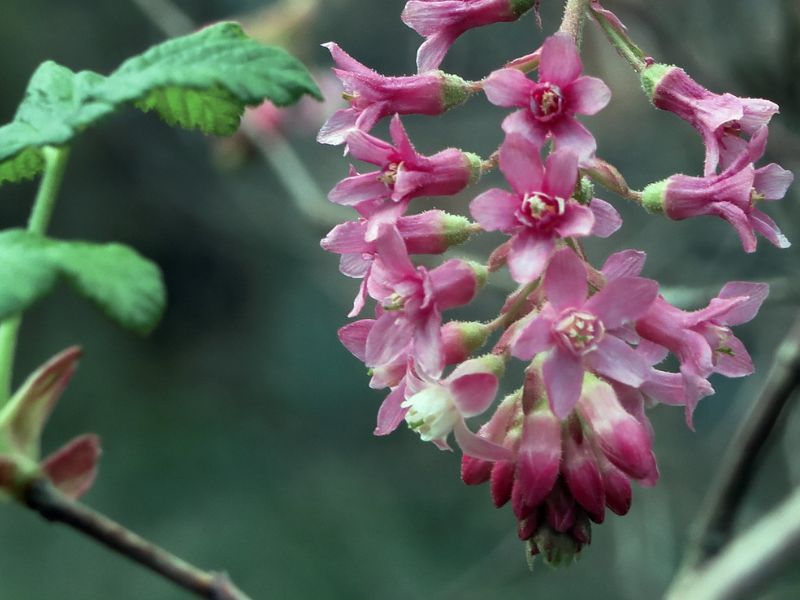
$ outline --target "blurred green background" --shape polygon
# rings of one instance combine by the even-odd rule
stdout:
[[[334,222],[321,194],[347,173],[340,150],[314,144],[319,115],[312,110],[294,111],[287,140],[305,167],[276,139],[267,163],[239,142],[226,143],[170,129],[151,116],[130,110],[85,133],[75,146],[50,233],[56,237],[127,242],[161,265],[169,289],[169,307],[155,335],[143,340],[121,331],[64,288],[39,304],[24,319],[15,382],[67,345],[82,344],[86,357],[46,432],[47,451],[82,431],[98,432],[105,442],[100,477],[85,501],[153,540],[202,567],[224,569],[255,598],[399,599],[574,598],[586,593],[597,599],[654,598],[665,589],[682,554],[689,524],[731,436],[759,391],[778,343],[798,308],[798,251],[778,251],[762,240],[757,255],[745,255],[729,225],[711,218],[675,223],[652,217],[604,192],[623,214],[626,224],[612,239],[589,243],[590,255],[599,262],[616,249],[635,247],[649,252],[645,275],[657,279],[686,307],[696,306],[729,280],[753,279],[773,282],[773,293],[757,320],[737,330],[756,360],[757,374],[743,381],[712,379],[718,393],[700,403],[694,434],[684,426],[682,411],[665,407],[651,411],[662,478],[656,489],[636,488],[632,512],[595,527],[593,543],[569,571],[553,571],[540,564],[529,574],[509,508],[494,510],[486,487],[467,488],[459,481],[459,457],[422,443],[404,427],[386,439],[370,435],[382,393],[368,389],[363,367],[339,345],[336,337],[358,284],[337,273],[337,257],[321,252],[317,242]],[[773,124],[767,159],[800,172],[800,12],[796,0],[610,1],[637,41],[660,61],[679,64],[714,91],[769,98],[782,104]],[[0,123],[10,120],[34,67],[50,57],[72,68],[105,72],[164,37],[140,7],[153,1],[3,0],[0,22]],[[180,599],[190,596],[61,526],[52,526],[16,505],[0,508],[0,598],[13,600]],[[387,74],[411,73],[419,37],[399,21],[403,0],[323,0],[310,12],[299,1],[268,16],[254,14],[277,3],[252,0],[183,0],[176,5],[198,23],[246,16],[254,32],[279,37],[319,72],[331,63],[320,43],[334,39],[361,61]],[[616,164],[635,188],[678,171],[697,175],[703,158],[699,138],[687,124],[649,107],[633,74],[589,24],[584,45],[586,70],[607,80],[615,95],[607,110],[586,121],[598,139],[599,155]],[[543,1],[544,30],[537,29],[533,17],[468,33],[456,43],[443,67],[475,80],[509,59],[530,52],[558,25],[561,2]],[[412,117],[404,119],[419,149],[427,154],[452,144],[487,156],[499,145],[502,111],[478,97],[442,118]],[[739,521],[745,527],[800,482],[800,416],[795,409],[781,424]],[[0,227],[18,226],[26,218],[36,183],[0,188]],[[800,240],[799,186],[768,210],[791,240]],[[489,319],[504,301],[503,282],[485,290],[462,316]],[[786,572],[760,598],[800,598],[800,576]],[[439,208],[463,213],[474,189],[456,199],[436,199]],[[498,238],[477,241],[456,252],[485,253]],[[284,182],[306,187],[294,201]],[[501,183],[494,173],[480,188]]]

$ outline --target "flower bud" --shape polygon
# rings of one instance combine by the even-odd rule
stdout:
[[[545,511],[547,522],[554,530],[563,533],[567,532],[575,525],[576,512],[575,499],[564,488],[562,483],[558,482],[552,489],[546,500],[546,506]]]
[[[443,325],[442,332],[443,351],[445,358],[445,364],[457,364],[462,362],[485,343],[491,332],[485,323],[452,321]]]
[[[452,246],[465,242],[475,230],[474,225],[465,217],[450,214],[440,210],[430,210],[421,213],[399,218],[396,225],[407,247],[409,254],[441,254]]]
[[[581,546],[571,535],[567,534],[559,533],[547,526],[542,526],[538,530],[532,540],[542,557],[549,566],[554,567],[566,566],[572,563],[576,556],[581,551]]]
[[[599,464],[602,476],[605,493],[606,506],[615,513],[621,516],[627,514],[630,508],[632,501],[632,492],[630,479],[602,456],[598,456],[597,460]]]
[[[473,299],[481,287],[485,284],[487,277],[486,267],[477,263],[458,259],[451,259],[431,271],[430,278],[438,308],[444,310],[467,304]]]
[[[566,485],[576,500],[587,512],[595,522],[602,523],[604,519],[604,513],[605,497],[603,481],[588,440],[583,437],[579,423],[573,421],[566,428],[563,440],[564,459],[561,469]]]

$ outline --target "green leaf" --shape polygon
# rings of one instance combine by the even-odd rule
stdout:
[[[160,271],[156,265],[125,245],[52,240],[21,230],[10,230],[0,233],[0,321],[22,311],[50,291],[59,276],[65,279],[81,294],[95,303],[112,319],[124,327],[145,334],[152,330],[160,318],[166,303],[166,294]]]
[[[267,99],[280,106],[294,103],[305,94],[321,99],[319,90],[303,64],[280,48],[264,46],[245,36],[238,24],[221,23],[187,36],[165,42],[125,62],[108,77],[90,71],[76,72],[50,61],[43,63],[34,73],[13,121],[0,128],[0,183],[31,178],[42,169],[41,147],[67,144],[82,130],[128,103],[145,111],[155,110],[167,123],[216,135],[229,135],[236,131],[245,107],[258,104]]]

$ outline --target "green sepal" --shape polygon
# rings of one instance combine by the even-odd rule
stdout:
[[[649,212],[655,214],[664,214],[664,199],[667,187],[669,183],[669,178],[647,185],[642,192],[642,206]]]
[[[658,63],[654,63],[641,70],[640,79],[642,89],[652,103],[658,85],[665,76],[672,70],[676,68],[675,66]]]
[[[441,100],[443,113],[465,102],[474,92],[470,83],[458,76],[440,71],[438,73],[442,80]]]
[[[450,247],[464,243],[475,231],[475,225],[467,218],[459,215],[455,215],[442,211],[443,213],[441,222],[446,246]]]

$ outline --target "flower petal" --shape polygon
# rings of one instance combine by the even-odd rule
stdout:
[[[658,283],[652,280],[638,277],[624,277],[609,281],[606,286],[587,301],[584,308],[599,318],[607,330],[612,330],[628,322],[634,321],[645,314],[654,302],[658,294]]]
[[[625,250],[612,254],[605,262],[601,271],[607,280],[611,280],[627,276],[638,276],[643,269],[646,258],[646,253],[638,250]]]
[[[583,237],[588,235],[592,232],[595,222],[595,216],[590,208],[582,205],[573,200],[568,200],[566,204],[564,213],[555,229],[559,236],[563,238],[574,237]]]
[[[466,374],[456,378],[450,382],[450,389],[454,402],[462,416],[467,418],[481,414],[490,406],[496,395],[499,383],[497,376],[492,373],[482,372]]]
[[[567,350],[557,345],[542,366],[544,382],[550,406],[554,414],[560,419],[566,418],[572,410],[580,397],[584,376],[584,368],[580,360]]]
[[[491,73],[488,78],[484,81],[483,88],[487,98],[492,104],[503,107],[528,107],[532,88],[535,84],[520,71],[516,69],[500,69]]]
[[[541,58],[539,68],[539,82],[549,82],[563,88],[574,81],[580,74],[582,70],[582,63],[575,43],[570,35],[560,31],[546,39],[542,47]]]
[[[567,104],[567,110],[577,114],[593,115],[607,106],[611,98],[611,89],[601,80],[594,77],[583,76],[578,78],[565,88],[564,93]]]
[[[323,125],[318,134],[316,139],[318,143],[333,145],[338,145],[344,143],[347,137],[355,128],[356,122],[358,115],[358,111],[353,108],[337,110]]]
[[[393,432],[403,420],[407,411],[406,408],[401,407],[405,394],[405,386],[402,384],[392,389],[379,408],[376,427],[374,431],[374,435],[379,436],[387,435]]]
[[[380,173],[376,171],[348,177],[342,180],[329,192],[328,199],[332,202],[347,206],[351,206],[367,200],[373,200],[387,198],[391,195],[391,191],[389,187],[379,179]]]
[[[345,325],[338,330],[338,337],[340,341],[345,347],[349,351],[363,363],[366,359],[366,345],[368,335],[375,323],[375,319],[364,319]]]
[[[756,170],[753,186],[758,193],[763,194],[766,200],[778,200],[783,198],[788,188],[793,181],[794,177],[793,173],[781,167],[775,163],[771,163]]]
[[[414,335],[414,325],[405,317],[396,313],[384,313],[375,322],[367,337],[365,353],[365,364],[369,367],[376,367],[388,363],[406,350]]]
[[[547,158],[545,170],[544,191],[550,195],[567,199],[572,196],[578,175],[578,159],[575,153],[571,151],[559,148],[551,153]]]
[[[755,209],[748,216],[748,220],[755,231],[759,233],[775,246],[782,249],[790,247],[791,243],[781,231],[775,222],[766,214],[759,210]]]
[[[416,57],[416,61],[418,73],[422,73],[437,69],[440,65],[449,49],[453,44],[460,33],[454,29],[445,28],[428,37],[424,43],[419,47]]]
[[[454,426],[453,430],[456,441],[464,454],[476,458],[492,461],[498,461],[509,460],[513,457],[510,451],[506,448],[490,441],[475,434],[468,429],[463,419],[460,419]]]
[[[558,311],[568,308],[580,307],[584,302],[588,293],[587,276],[586,268],[582,260],[569,248],[564,248],[555,253],[552,257],[544,279],[544,285],[547,297],[551,305]]]
[[[520,134],[508,134],[499,150],[499,163],[500,169],[516,193],[521,196],[531,192],[542,190],[542,183],[545,175],[539,152],[539,148],[527,138]]]
[[[548,319],[542,316],[538,316],[528,323],[518,335],[516,339],[513,343],[512,352],[513,356],[525,360],[530,360],[536,355],[549,349],[553,346],[552,329],[552,322]]]
[[[725,325],[733,326],[748,322],[755,317],[769,292],[769,285],[765,283],[741,282],[729,282],[722,289],[717,297],[723,299],[742,297],[749,298],[746,302],[738,305],[724,315],[724,319],[720,322]]]
[[[472,216],[481,226],[485,231],[494,231],[498,230],[509,233],[520,226],[515,214],[520,205],[520,199],[515,195],[507,191],[497,188],[492,188],[482,193],[471,202],[469,209]]]
[[[603,376],[633,387],[639,387],[649,375],[650,367],[640,355],[626,343],[613,335],[606,334],[595,351],[588,353],[584,358],[587,365],[594,371]]]
[[[588,164],[596,150],[596,142],[592,134],[579,122],[575,119],[570,117],[565,117],[557,123],[550,130],[555,141],[555,148],[561,150],[569,150],[577,154],[580,165]]]
[[[546,268],[554,247],[554,240],[550,237],[545,237],[528,230],[521,232],[514,237],[508,259],[508,265],[512,278],[519,283],[529,283],[538,278]]]
[[[598,198],[593,198],[590,203],[589,207],[594,215],[594,225],[590,234],[602,238],[607,238],[618,230],[622,224],[622,218],[616,209],[609,203]]]

